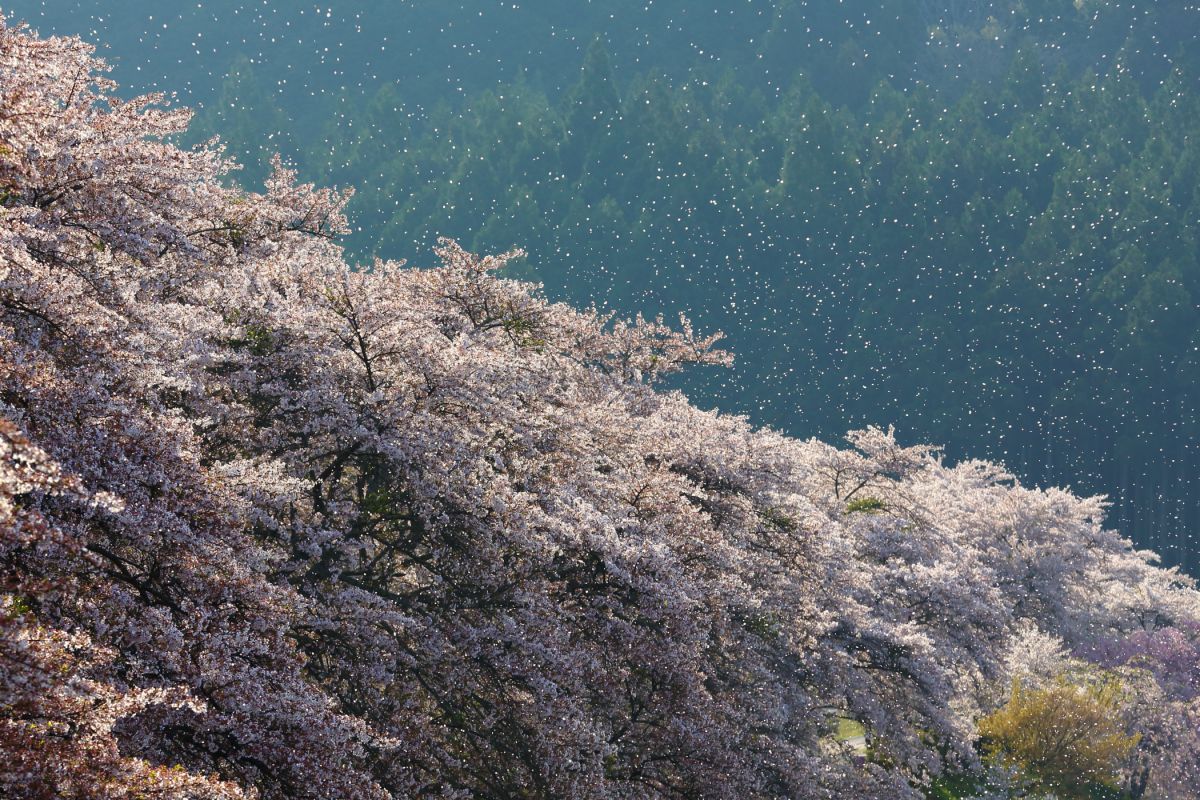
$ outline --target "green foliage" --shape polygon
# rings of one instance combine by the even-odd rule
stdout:
[[[394,513],[397,509],[398,504],[397,497],[386,487],[368,491],[358,505],[363,513],[377,517],[384,517]]]
[[[1099,792],[1116,791],[1119,767],[1139,741],[1138,734],[1127,734],[1121,724],[1121,710],[1126,699],[1123,686],[1115,679],[1079,684],[1063,678],[1048,688],[1033,690],[1025,688],[1018,679],[1014,681],[1010,699],[1006,705],[979,721],[979,731],[990,757],[1020,769],[1037,788],[1065,799],[1090,800]]]
[[[798,528],[798,524],[796,520],[781,509],[773,506],[762,509],[758,512],[760,517],[764,523],[779,530],[792,532]]]
[[[847,717],[838,717],[835,737],[840,741],[846,741],[864,736],[866,732],[865,728],[862,724],[855,720]]]
[[[529,317],[514,314],[505,317],[501,324],[517,346],[538,349],[546,344],[545,340],[536,335],[540,329],[537,321]]]
[[[252,322],[242,324],[242,331],[241,336],[232,338],[229,343],[234,349],[245,350],[257,357],[263,357],[272,352],[275,346],[275,341],[271,330],[264,325]],[[236,318],[236,313],[232,317]]]
[[[934,780],[926,791],[926,796],[931,800],[963,800],[974,796],[983,788],[981,780],[976,776],[965,774],[952,774],[942,776]]]
[[[9,594],[4,597],[7,607],[6,612],[9,617],[18,617],[33,613],[34,609],[30,598],[17,594]]]
[[[273,349],[273,338],[270,330],[264,326],[258,325],[250,325],[245,328],[245,340],[248,350],[253,354],[260,357],[267,355]]]
[[[887,506],[883,501],[877,498],[868,496],[854,499],[847,503],[846,508],[846,514],[863,513],[878,513],[886,510]]]

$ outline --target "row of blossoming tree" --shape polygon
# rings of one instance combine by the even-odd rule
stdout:
[[[189,120],[156,97],[121,101],[89,46],[75,39],[44,39],[0,21],[0,796],[16,798],[916,798],[956,776],[985,776],[1068,795],[1070,789],[1006,723],[1039,719],[1026,706],[1064,694],[1110,709],[1096,781],[1166,798],[1187,797],[1196,774],[1198,596],[1186,581],[1102,526],[1101,501],[1022,487],[991,463],[943,464],[933,449],[902,446],[878,428],[850,434],[848,450],[757,430],[654,387],[656,378],[690,363],[724,363],[726,356],[689,328],[570,309],[494,273],[514,254],[479,258],[446,241],[437,268],[410,271],[390,262],[350,270],[335,243],[347,195],[302,185],[279,163],[261,195],[235,187],[218,143],[183,151],[170,142]],[[848,720],[862,729],[863,741],[831,733]],[[1009,791],[971,777],[978,792]],[[1118,680],[1120,692],[1088,687]]]

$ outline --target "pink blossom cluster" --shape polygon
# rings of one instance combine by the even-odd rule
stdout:
[[[940,771],[975,764],[975,726],[1018,633],[1031,625],[1073,648],[1155,626],[1146,620],[1200,621],[1200,602],[1189,581],[1102,526],[1103,501],[1023,487],[992,463],[945,464],[933,448],[903,446],[880,428],[851,433],[846,449],[787,437],[695,406],[655,381],[689,364],[721,364],[728,357],[686,323],[620,319],[545,301],[534,287],[496,274],[515,253],[481,258],[446,240],[430,270],[383,262],[352,270],[335,241],[348,195],[303,185],[280,163],[261,195],[222,182],[233,166],[215,141],[188,151],[169,142],[189,121],[157,96],[122,102],[90,47],[75,39],[43,39],[0,21],[0,796],[16,798],[908,798]],[[864,724],[874,756],[865,761],[828,734],[839,716]]]

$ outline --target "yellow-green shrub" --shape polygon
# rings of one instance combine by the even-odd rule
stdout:
[[[1120,764],[1137,744],[1139,736],[1126,734],[1120,720],[1124,693],[1120,681],[1110,680],[1082,685],[1062,679],[1048,688],[1027,690],[1018,680],[1014,680],[1011,698],[1006,705],[980,720],[978,728],[990,755],[1020,769],[1041,789],[1063,798],[1088,798],[1090,790],[1098,785],[1113,786],[1117,781]]]

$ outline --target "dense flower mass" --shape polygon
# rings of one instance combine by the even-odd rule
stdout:
[[[693,406],[655,380],[690,363],[719,364],[728,358],[686,324],[623,320],[546,302],[533,287],[495,274],[514,254],[479,258],[446,240],[431,270],[384,263],[350,270],[335,243],[347,195],[303,185],[280,163],[261,195],[222,182],[233,167],[215,142],[190,151],[169,143],[189,119],[153,97],[121,102],[87,44],[0,26],[0,796],[18,798],[890,798],[916,797],[941,774],[979,768],[977,720],[997,707],[1016,670],[1034,673],[1030,636],[1131,672],[1145,649],[1178,714],[1194,721],[1195,639],[1200,603],[1189,582],[1102,526],[1102,501],[1023,487],[991,463],[944,464],[932,448],[900,446],[889,430],[855,431],[846,449],[785,437]],[[1200,749],[1172,722],[1140,739],[1141,779],[1154,758],[1186,777]],[[840,718],[863,726],[868,753],[830,734]]]

